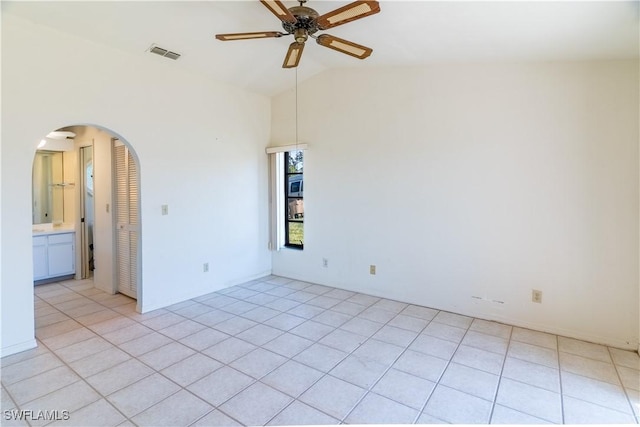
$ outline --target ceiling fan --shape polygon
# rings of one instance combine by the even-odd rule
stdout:
[[[322,15],[318,14],[314,9],[304,6],[307,0],[297,0],[301,5],[288,8],[279,0],[260,0],[268,9],[282,21],[282,25],[286,33],[275,31],[223,34],[219,34],[215,36],[218,40],[224,41],[241,40],[261,38],[276,38],[293,35],[295,40],[289,47],[282,68],[293,68],[298,66],[306,41],[310,37],[314,38],[318,44],[360,59],[364,59],[372,53],[372,49],[328,34],[313,35],[318,31],[332,28],[380,12],[378,1],[357,1]]]

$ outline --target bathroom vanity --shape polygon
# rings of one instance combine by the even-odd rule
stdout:
[[[75,230],[72,224],[63,224],[59,226],[54,226],[51,224],[38,224],[33,226],[33,256],[34,282],[45,281],[50,281],[56,279],[72,278],[75,274]]]

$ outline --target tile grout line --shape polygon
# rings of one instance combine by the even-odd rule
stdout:
[[[559,360],[559,354],[560,354],[558,342],[558,336],[554,334],[551,334],[555,336],[555,350],[558,374],[558,380],[560,388],[560,392],[557,392],[517,379],[506,377],[509,380],[526,386],[545,391],[554,393],[559,395],[561,400],[561,420],[562,420],[561,424],[564,424],[564,406],[562,400],[562,391],[561,372]],[[556,369],[544,364],[520,358],[516,356],[512,355],[509,356],[509,349],[505,357],[505,362],[507,357],[513,358],[517,360],[551,369]],[[544,349],[552,350],[551,348],[534,344],[524,341],[513,339],[513,329],[517,326],[512,326],[512,331],[510,335],[509,344],[513,341],[533,346]],[[537,415],[533,415],[518,409],[513,408],[509,406],[502,405],[512,410],[531,417],[537,418],[544,422],[556,423]],[[504,369],[504,365],[500,375],[500,382],[501,384]],[[524,328],[519,328],[537,332],[542,332]],[[494,406],[498,403],[495,401]],[[493,414],[493,407],[492,409],[492,416]]]
[[[103,306],[105,310],[109,310],[119,314],[117,315],[124,315],[118,312],[111,307],[106,306],[99,301],[83,295],[71,288],[63,284],[68,281],[64,281],[61,285],[69,291],[79,295],[79,298],[76,298],[58,303],[57,304],[63,304],[66,302],[72,301],[78,299],[84,299],[89,300],[93,303]],[[82,324],[76,320],[76,317],[69,315],[62,310],[57,307],[56,304],[50,304],[46,299],[40,298],[45,302],[60,313],[66,316],[69,319],[63,320],[63,321],[72,320],[76,323],[82,326],[81,327],[89,329],[93,333],[102,337],[102,334],[98,334],[95,330],[91,329],[90,326]],[[52,338],[59,335],[63,335],[64,333],[45,338],[45,339]],[[63,322],[61,321],[53,324],[44,326],[44,327],[51,326],[57,323]],[[87,315],[93,314],[98,312],[88,313]],[[72,330],[67,332],[74,332]],[[103,309],[98,311],[104,311]],[[40,328],[36,328],[36,331]],[[81,329],[80,327],[75,329]],[[84,317],[82,316],[76,316],[79,317]],[[114,296],[118,294],[113,294]],[[113,307],[118,307],[117,305]],[[73,307],[72,309],[77,307]]]
[[[87,380],[83,375],[81,375],[74,369],[48,346],[43,342],[41,340],[41,344],[49,350],[53,354],[69,369],[75,374],[79,377],[79,381],[74,382],[73,384],[82,381],[95,392],[100,398],[96,400],[85,405],[75,409],[74,412],[76,412],[89,406],[103,399],[109,405],[124,417],[125,420],[130,420],[122,411],[110,402],[104,394],[103,394],[92,385]],[[148,378],[151,374],[140,379],[131,384],[134,384],[139,381],[143,379]],[[56,392],[62,389],[58,389],[47,394],[48,395]],[[113,392],[112,394],[118,391],[128,386],[126,386]],[[104,339],[101,334],[96,334],[103,339]],[[112,368],[108,368],[100,372],[103,372]],[[95,356],[95,354],[87,356],[88,357]],[[79,343],[87,340],[83,340],[78,342]],[[72,344],[69,345],[78,344],[76,343]],[[91,331],[94,333],[96,331]],[[115,366],[119,366],[119,364]]]
[[[440,385],[440,381],[451,364],[456,354],[468,332],[471,327],[473,320],[469,326],[465,331],[464,335],[461,338],[459,343],[457,343],[456,347],[448,361],[437,380],[432,391],[427,398],[419,412],[418,416],[414,422],[415,425],[419,419],[420,415],[424,414],[424,412],[438,385]],[[444,420],[442,421],[449,422]]]
[[[252,377],[253,381],[244,388],[243,388],[237,393],[230,397],[225,401],[221,403],[218,405],[214,405],[209,402],[206,403],[211,404],[211,405],[213,409],[212,409],[201,416],[188,425],[192,426],[209,415],[210,414],[216,411],[217,411],[236,422],[241,425],[244,425],[240,421],[224,411],[219,407],[223,405],[223,404],[234,398],[236,396],[241,393],[248,388],[255,384],[259,382],[260,381],[253,378]],[[204,401],[204,399],[202,399],[198,396],[194,394],[189,390],[186,388],[190,385],[194,384],[202,379],[223,368],[223,367],[227,367],[234,370],[236,369],[232,367],[225,363],[223,363],[221,367],[217,368],[210,373],[196,380],[184,387],[182,389],[194,395],[195,397]],[[203,355],[202,350],[206,350],[208,348],[212,347],[219,343],[213,344],[212,345],[201,350],[196,350],[197,354],[201,354],[206,357],[211,357],[204,354]],[[247,354],[248,354],[255,350],[255,349],[250,352],[238,357],[229,363],[232,363]],[[165,369],[178,363],[180,363],[180,361],[177,362],[164,368]],[[267,375],[272,372],[279,367],[280,366],[278,366],[271,371],[264,375]],[[207,328],[212,329],[216,329],[212,327],[207,325],[203,325]],[[280,336],[279,334],[278,337],[276,337],[269,341],[268,342],[272,341]],[[222,362],[214,358],[212,358],[212,359],[222,363]],[[191,334],[184,337],[183,338],[193,335],[193,334]],[[256,348],[262,348],[261,346],[257,346]],[[214,309],[216,308],[210,306],[208,306]],[[261,305],[259,305],[259,307],[264,307]],[[242,318],[241,314],[236,316],[241,316]],[[190,319],[188,319],[194,321],[196,320]],[[264,323],[258,323],[260,325]],[[198,332],[194,332],[194,335],[196,333]],[[245,374],[241,372],[242,374],[247,375]],[[220,295],[224,295],[226,294],[222,294]],[[177,339],[176,342],[178,342]],[[243,288],[246,289],[248,288]],[[205,314],[207,313],[202,313]],[[253,319],[248,319],[251,320]],[[225,340],[227,339],[226,337]],[[240,339],[242,338],[237,338]],[[249,343],[252,344],[254,343]]]
[[[166,377],[161,371],[158,371],[154,368],[148,365],[138,358],[141,356],[164,346],[162,346],[144,353],[136,357],[119,348],[117,344],[116,346],[121,350],[128,354],[133,358],[144,364],[149,367],[158,374],[169,381],[175,384],[179,387],[179,390],[154,403],[150,406],[142,410],[135,414],[132,418],[146,411],[152,407],[163,402],[183,390],[188,393],[195,397],[196,399],[201,400],[211,406],[212,408],[211,410],[206,412],[200,417],[193,421],[190,425],[195,423],[199,420],[205,417],[214,411],[217,410],[235,421],[237,421],[241,424],[238,420],[221,410],[219,407],[249,387],[259,381],[257,380],[253,381],[244,388],[239,391],[224,402],[223,402],[218,405],[214,405],[207,401],[194,394],[191,390],[187,389],[188,385],[184,387],[174,381],[170,378]],[[238,371],[234,368],[223,362],[222,361],[222,365],[214,370],[210,373],[196,380],[191,383],[192,384],[213,373],[217,371],[223,367],[227,367],[231,369]],[[137,381],[111,393],[112,394],[124,389],[134,384],[147,378],[153,374],[149,375]],[[200,351],[193,349],[191,350],[195,350],[196,354],[201,354],[206,357],[211,357],[205,354]],[[176,340],[168,336],[166,337],[170,339],[174,342],[179,343],[181,345],[185,345]],[[181,362],[183,359],[181,360],[169,365],[163,369],[167,368]],[[173,313],[183,318],[185,317],[170,310],[167,312]],[[149,327],[134,319],[130,319],[144,326]],[[132,419],[126,416],[125,418],[133,423]],[[203,325],[206,327],[212,329],[216,329],[207,325]],[[216,310],[217,308],[211,306],[212,310]],[[156,330],[152,328],[149,328],[156,332],[161,333]],[[99,393],[103,398],[107,397]],[[194,319],[189,319],[185,318],[187,320],[192,320]],[[244,355],[237,357],[239,358],[244,356]],[[232,301],[229,305],[234,303]],[[216,361],[218,359],[212,358]],[[162,334],[160,335],[167,336],[163,334]],[[242,301],[241,299],[237,301]],[[192,355],[186,358],[193,356]]]
[[[263,377],[264,378],[279,368],[287,362],[285,362],[277,366],[254,381],[243,388],[223,402],[218,405],[216,405],[216,409],[227,416],[239,422],[239,421],[232,417],[221,409],[220,407],[250,387],[258,383],[262,384],[275,390],[276,391],[285,395],[293,400],[286,405],[269,419],[265,424],[265,425],[272,421],[276,417],[287,408],[297,401],[303,404],[306,404],[298,400],[298,398],[314,385],[327,375],[330,373],[321,371],[323,375],[315,381],[304,391],[297,396],[294,397],[274,388],[269,385],[262,382]],[[305,351],[314,344],[318,344],[323,345],[318,342],[330,333],[328,333],[311,342],[314,343],[289,357],[276,353],[274,353],[287,358],[287,361],[291,361],[295,362],[312,369],[319,370],[315,368],[304,363],[293,359],[296,356]],[[291,333],[290,330],[296,328],[294,327],[286,331],[282,334],[263,344],[256,347],[267,351],[271,351],[262,347],[285,333]],[[330,417],[335,419],[336,418],[317,408],[313,407],[316,410]],[[229,363],[232,363],[242,357],[244,357],[243,354]],[[290,310],[295,308],[306,303],[302,303],[290,308]],[[348,354],[335,365],[340,363],[347,357],[352,353]],[[224,364],[231,369],[237,370],[228,364]],[[281,285],[276,285],[281,287],[283,286],[286,287],[286,283]],[[305,322],[314,319],[313,318],[309,319],[305,319]],[[340,327],[334,327],[334,331],[339,328]],[[329,310],[331,309],[324,309],[323,312]],[[306,288],[302,288],[297,291],[299,291]],[[309,338],[303,337],[299,337],[302,338],[307,339]],[[331,292],[329,290],[324,293]],[[324,294],[320,294],[316,296],[320,296]],[[278,298],[286,298],[286,296]],[[292,333],[293,335],[298,336],[298,335]],[[347,301],[344,299],[340,301]],[[288,313],[286,312],[280,312],[283,313]],[[265,324],[263,323],[257,323],[260,324]],[[241,372],[244,376],[245,374]],[[200,418],[201,420],[204,416]],[[253,345],[253,343],[249,343]],[[200,380],[196,380],[196,382]]]
[[[441,310],[431,309],[438,312],[433,318],[429,320],[427,324],[418,332],[416,336],[403,350],[391,363],[377,378],[374,382],[370,387],[366,389],[366,393],[358,401],[347,414],[345,417],[346,418],[370,392],[376,394],[373,389],[386,373],[392,369],[395,369],[406,374],[434,383],[434,390],[437,385],[437,381],[439,381],[439,379],[435,382],[396,368],[393,368],[393,366],[406,352],[416,339],[422,335],[424,335],[435,338],[448,342],[455,343],[446,339],[440,338],[427,334],[423,334],[423,331],[433,322],[440,324],[444,323],[433,320],[437,314],[444,311]],[[382,397],[409,408],[414,410],[415,408],[409,406],[402,402],[396,400],[390,397],[379,395]],[[426,354],[421,352],[417,350],[410,350],[423,355],[424,355],[436,358],[440,360],[444,361],[446,360],[436,356]],[[422,410],[417,408],[418,414],[414,423],[418,421],[417,420],[422,414]],[[349,381],[344,379],[337,378],[348,383],[356,386],[362,388],[364,388]],[[426,397],[425,403],[429,398],[433,391]],[[446,370],[446,367],[445,367],[442,374],[439,376],[442,376]],[[453,325],[444,324],[448,326],[452,326]],[[384,328],[388,324],[384,324]],[[427,319],[417,318],[423,320]],[[402,313],[398,313],[399,316]],[[416,332],[415,330],[410,332]],[[373,339],[373,336],[369,337]],[[328,375],[332,375],[329,372]],[[389,322],[393,320],[392,318]],[[399,328],[405,330],[407,329]],[[392,344],[391,342],[387,344]],[[375,339],[379,341],[381,340]]]
[[[401,312],[394,314],[394,316],[385,323],[380,323],[382,325],[371,335],[367,337],[361,335],[347,330],[341,329],[344,331],[349,332],[356,335],[359,335],[366,339],[352,350],[349,352],[341,359],[330,369],[330,371],[334,369],[349,357],[363,345],[371,339],[373,339],[373,336],[376,334],[390,322],[398,316]],[[392,364],[401,356],[408,347],[420,334],[419,332],[416,336],[406,347],[400,354],[389,366],[374,382],[368,389],[365,389],[365,392],[362,396],[347,413],[342,420],[337,420],[343,425],[344,421],[349,414],[361,401],[369,392],[375,385],[386,373],[390,369]],[[336,379],[343,381],[360,388],[364,389],[362,386],[353,383],[347,380],[340,378],[334,376],[329,373],[331,372],[323,372],[323,375],[319,379],[315,381],[303,392],[299,396],[293,399],[297,400],[298,398],[326,376],[328,375]],[[326,345],[318,342],[328,335],[333,332],[341,328],[341,326],[347,323],[354,318],[358,317],[358,315],[352,316],[350,314],[351,318],[349,321],[344,322],[339,326],[334,327],[333,331],[326,334],[316,340],[313,344],[317,344],[326,346]],[[381,299],[379,298],[377,302],[367,306],[363,306],[366,308],[359,313],[359,314],[365,311],[370,308],[377,303]],[[317,369],[302,362],[296,361],[295,362],[303,364],[303,365],[317,370]],[[280,412],[284,411],[286,407],[272,417],[269,422],[279,415]],[[308,405],[321,412],[326,413],[320,409],[310,405]],[[342,303],[346,301],[351,297],[346,297],[348,298],[342,300]],[[421,330],[421,331],[432,321],[430,321]],[[323,311],[328,311],[332,309],[329,308]],[[332,415],[326,414],[331,417],[335,419]],[[334,349],[334,347],[328,346],[327,347]],[[287,407],[291,405],[294,402],[291,402]],[[340,349],[335,349],[341,351],[345,352]],[[354,304],[361,305],[361,304],[354,303]],[[408,306],[412,304],[407,304]],[[339,311],[335,313],[340,313]],[[344,312],[340,314],[345,314]],[[426,320],[425,318],[421,320]],[[402,327],[398,329],[403,329]],[[357,355],[353,357],[358,357]],[[395,403],[400,403],[399,401]],[[300,403],[307,404],[302,402]],[[377,322],[371,321],[377,323]],[[333,288],[336,289],[338,288]],[[359,293],[354,293],[357,294]],[[364,319],[367,320],[369,319]],[[416,331],[411,331],[414,332]]]
[[[103,399],[118,412],[127,420],[131,421],[129,417],[122,413],[118,408],[113,406],[106,396],[93,387],[84,377],[80,375],[70,366],[63,360],[58,355],[55,351],[50,348],[43,342],[39,340],[42,345],[52,354],[65,366],[73,372],[79,377],[78,381],[74,381],[72,384],[82,381],[86,384],[92,389]],[[132,354],[125,351],[120,348],[119,345],[113,343],[107,340],[100,334],[86,326],[82,324],[82,328],[85,328],[89,330],[94,334],[98,336],[110,344],[114,346],[120,350],[126,353],[134,359],[148,366],[149,366],[139,359],[139,357],[149,352],[142,354],[137,357],[132,355]],[[117,390],[114,390],[110,395],[126,388],[153,375],[153,373],[139,379],[131,384],[129,384]],[[165,376],[160,372],[155,370],[155,368],[149,367],[156,373],[157,373],[173,383],[175,383],[181,389],[186,391],[192,394],[190,391]],[[14,403],[19,407],[22,407],[16,401],[15,399],[9,391],[9,390],[5,388],[6,391],[9,395]],[[181,390],[177,390],[176,392],[157,402],[150,406],[151,407],[167,399],[180,391]],[[94,337],[92,337],[85,340],[81,340],[77,342],[69,344],[68,346],[61,347],[61,349],[86,341]],[[58,389],[40,396],[33,400],[39,399],[46,396],[56,392],[60,390]],[[94,403],[100,399],[89,403],[88,404],[74,410],[74,412],[84,408]],[[66,288],[72,292],[77,293],[75,290],[69,288],[63,284],[61,285]],[[129,318],[125,314],[117,312],[119,315],[125,318]],[[85,298],[89,299],[93,302],[96,302],[101,305],[103,305],[93,299],[82,296]],[[145,408],[135,415],[137,415],[145,411],[150,408]],[[130,319],[133,321],[143,325],[142,323],[134,319]],[[74,318],[63,313],[72,320],[76,321]],[[110,367],[99,372],[103,372],[109,369],[114,368]],[[114,366],[115,367],[123,364],[127,361],[121,363]],[[61,312],[58,308],[52,305],[55,309]],[[167,337],[175,342],[178,342],[170,337]],[[90,357],[96,354],[85,356]],[[207,412],[207,414],[213,411],[214,410]],[[110,306],[106,308],[111,309]],[[64,334],[57,334],[62,336]],[[148,352],[152,351],[156,349],[153,349]],[[154,332],[158,332],[155,329]],[[193,396],[199,399],[199,397]],[[47,372],[52,369],[45,371]],[[70,383],[66,386],[71,385]],[[76,329],[81,329],[80,327]],[[46,303],[50,305],[52,304]],[[52,336],[52,338],[56,336]],[[222,364],[225,366],[227,365]],[[73,331],[68,332],[74,332]],[[114,311],[116,310],[111,310]],[[18,363],[20,362],[15,362]],[[51,368],[54,369],[56,368]]]
[[[498,382],[493,396],[491,409],[490,411],[488,423],[490,424],[493,418],[494,413],[498,395],[503,376],[504,370],[509,352],[510,345],[513,334],[513,327],[511,327],[509,333],[509,337],[507,341],[507,344],[499,376],[498,377]]]
[[[113,391],[107,395],[103,394],[92,386],[85,378],[78,373],[70,366],[66,364],[66,362],[56,355],[65,365],[75,373],[91,388],[103,399],[111,406],[120,413],[122,414],[125,419],[135,424],[131,418],[132,418],[144,412],[150,408],[173,396],[183,390],[193,395],[190,390],[188,390],[184,387],[167,377],[159,371],[140,360],[139,357],[150,352],[156,350],[153,349],[138,356],[135,356],[127,351],[120,348],[118,344],[115,344],[105,339],[108,342],[119,350],[125,353],[130,356],[130,359],[122,362],[111,367],[102,370],[94,374],[95,375],[104,372],[108,370],[122,365],[130,360],[136,360],[141,363],[150,368],[153,372],[146,376],[142,377],[130,384],[128,384],[118,389]],[[154,372],[158,374],[169,381],[177,385],[179,388],[177,391],[154,403],[150,406],[141,410],[135,414],[130,418],[123,413],[114,405],[109,401],[108,396],[109,396],[135,384],[148,378],[154,374]],[[96,402],[96,401],[88,403],[88,404],[76,409],[75,411],[82,409]],[[206,413],[204,416],[208,415],[211,412],[216,409],[215,406],[211,405],[214,409]],[[125,318],[129,318],[125,314],[121,313],[117,313]],[[48,350],[54,353],[46,344],[42,343]],[[133,321],[144,326],[146,326],[134,319],[130,319]],[[102,335],[95,332],[96,331],[90,330],[99,336],[104,339]],[[95,354],[85,356],[88,357],[95,356]],[[87,340],[83,340],[78,342],[79,343]],[[194,395],[197,398],[201,400],[199,397]],[[132,341],[134,339],[127,341],[126,342]],[[152,330],[156,333],[158,331]],[[172,341],[177,342],[176,339]],[[54,393],[54,391],[48,394]],[[179,361],[174,363],[179,363]],[[72,345],[77,343],[73,343]],[[85,328],[89,329],[88,327]]]
[[[259,380],[238,370],[229,364],[237,360],[254,351],[254,349],[247,353],[239,356],[235,359],[227,363],[221,361],[211,357],[201,352],[219,343],[213,344],[212,345],[201,350],[195,350],[196,354],[200,354],[204,356],[212,359],[222,363],[222,365],[209,373],[194,381],[188,385],[184,387],[176,383],[181,389],[175,393],[155,403],[148,408],[147,408],[139,412],[141,413],[158,404],[166,400],[175,394],[182,390],[192,395],[196,398],[205,402],[212,407],[212,409],[193,421],[193,422],[188,425],[193,425],[210,414],[216,410],[235,421],[242,425],[244,424],[235,418],[221,409],[220,407],[250,387],[254,385],[259,382]],[[219,370],[223,368],[223,366],[241,373],[243,375],[247,375],[253,380],[237,392],[224,401],[216,405],[213,404],[203,399],[187,388],[189,386],[197,382]],[[182,359],[162,369],[165,369],[178,363],[179,363],[185,359]],[[168,378],[163,374],[159,371],[155,371],[159,374],[171,381],[174,382],[172,379]],[[280,365],[268,372],[261,377],[261,378],[269,374],[280,366]],[[212,329],[219,331],[212,326],[202,324],[207,328]],[[227,334],[229,338],[233,337],[245,341],[240,338],[238,338],[234,335]],[[212,310],[220,310],[222,309],[210,306]],[[171,337],[167,337],[180,344],[184,345],[177,340],[173,340]],[[170,310],[168,311],[174,313],[179,316],[184,317],[179,314]],[[225,305],[235,304],[235,301]],[[241,317],[239,314],[233,314],[236,316]],[[237,302],[244,301],[239,299],[238,299]],[[263,348],[260,346],[256,346],[256,348]],[[278,337],[276,337],[271,340],[267,342],[269,342]],[[220,295],[228,296],[224,294],[220,294]],[[229,298],[237,299],[233,297],[229,297]],[[196,321],[192,319],[186,319],[194,321]],[[252,342],[248,344],[254,345]],[[218,331],[221,332],[226,334],[226,332]],[[255,322],[258,324],[263,324],[261,323]],[[277,286],[283,286],[282,284]],[[214,297],[210,299],[218,298]],[[153,330],[157,333],[158,331]],[[225,322],[223,321],[217,323]],[[152,366],[151,368],[155,370]],[[217,292],[212,293],[218,293]],[[258,326],[254,325],[252,326]]]
[[[294,398],[294,402],[301,396],[305,393],[324,378],[328,375],[335,379],[336,377],[331,376],[329,372],[324,372],[314,367],[308,365],[303,362],[291,359],[295,362],[299,363],[305,366],[313,369],[318,370],[323,373],[323,375],[307,387],[304,391]],[[374,334],[369,337],[363,337],[365,340],[356,347],[350,352],[344,352],[347,354],[337,362],[329,371],[335,368],[350,356],[359,348],[365,343],[386,324],[382,324],[384,325],[378,328]],[[321,340],[331,333],[339,329],[343,325],[347,323],[358,316],[351,316],[351,319],[343,323],[339,326],[334,327],[333,331],[323,335],[314,341],[314,344],[311,345],[297,354],[298,355],[315,344],[322,345],[330,348],[335,349],[335,348],[320,343],[320,339]],[[317,410],[333,418],[338,420],[339,424],[343,424],[343,420],[338,419],[332,415],[328,414],[321,409],[301,401],[300,402]],[[290,402],[291,403],[277,413],[267,421],[266,425],[274,419],[289,406],[294,403]],[[363,388],[359,386],[343,379],[337,378],[339,380],[347,382],[347,383],[361,388]],[[371,304],[364,309],[360,313],[371,307],[374,304]],[[331,308],[323,310],[328,312]],[[346,299],[342,300],[342,302],[346,301],[349,297]],[[352,333],[356,335],[360,335],[353,332]],[[367,393],[365,391],[364,397]],[[343,351],[339,349],[335,350]],[[330,326],[329,324],[325,326]],[[307,319],[312,320],[313,319]]]
[[[440,311],[434,315],[434,316],[417,334],[405,347],[392,362],[388,364],[387,368],[377,377],[367,389],[365,389],[365,393],[358,399],[350,410],[345,414],[341,420],[340,419],[341,424],[344,424],[346,419],[364,399],[372,390],[377,384],[392,367],[397,361],[406,351],[409,347],[420,335],[433,320],[437,315]],[[367,342],[376,334],[383,328],[386,326],[402,312],[406,307],[402,311],[398,313],[392,318],[387,321],[387,322],[365,341],[350,353],[350,355]],[[407,406],[399,402],[395,402],[401,404]]]
[[[238,370],[232,366],[230,364],[239,359],[254,351],[254,349],[249,352],[239,356],[228,363],[226,363],[202,353],[205,350],[214,346],[218,344],[218,343],[212,345],[201,350],[195,350],[196,354],[200,354],[204,356],[213,359],[223,364],[209,373],[198,379],[194,381],[190,384],[184,387],[179,384],[178,385],[181,389],[190,394],[196,398],[205,402],[213,408],[211,409],[188,425],[193,425],[213,412],[217,410],[219,412],[237,422],[242,425],[244,424],[220,408],[224,404],[238,395],[250,387],[259,382],[259,380]],[[215,405],[200,397],[187,388],[188,386],[193,384],[197,382],[219,370],[223,368],[224,366],[235,371],[239,372],[243,375],[248,376],[253,380],[224,401],[216,405]],[[230,336],[222,341],[224,341],[233,337],[248,343],[254,346],[254,344],[236,337],[236,335],[231,335],[224,332],[220,331],[214,327],[198,322],[193,319],[185,318],[186,320],[190,320],[199,323],[209,329],[213,329],[220,332]],[[220,307],[208,306],[213,310],[217,310],[224,311],[222,307],[233,304],[244,300],[242,300],[232,297],[230,297],[238,300],[235,302],[231,302]],[[175,393],[155,403],[148,408],[147,408],[139,412],[141,413],[154,406],[166,400],[170,397],[179,392],[180,390]],[[242,317],[241,314],[232,313],[225,311],[225,313],[233,314],[238,317]],[[263,377],[269,374],[280,366],[274,368],[270,371],[264,374]],[[162,369],[165,369],[176,364],[181,362],[183,359]],[[184,318],[183,316],[170,310],[168,311]],[[247,329],[247,330],[262,323],[256,322],[256,324]],[[175,342],[180,342],[172,338],[168,337]],[[188,335],[184,337],[185,338],[196,333],[195,331],[193,334]],[[216,324],[224,322],[225,320],[215,323]],[[164,376],[159,370],[157,373]],[[153,330],[165,336],[161,332]],[[260,346],[256,346],[256,348],[263,348]],[[214,299],[218,297],[213,297],[209,299]],[[223,294],[219,294],[222,295],[227,296],[229,295]],[[170,378],[166,378],[168,379],[173,382]],[[238,333],[245,332],[243,331]],[[276,337],[272,339],[276,339]],[[269,342],[273,340],[267,341]],[[183,345],[185,344],[179,343]],[[190,348],[192,347],[186,346]]]
[[[267,344],[272,341],[276,339],[285,333],[289,333],[289,331],[284,331],[283,333],[263,344],[259,346],[247,353],[240,356],[233,360],[228,363],[223,363],[223,367],[224,366],[239,372],[243,375],[249,376],[253,381],[228,398],[224,401],[217,405],[213,405],[215,410],[217,410],[227,416],[242,424],[241,422],[222,410],[220,407],[240,394],[246,390],[250,387],[258,383],[274,389],[275,390],[286,395],[287,397],[291,397],[291,396],[276,389],[268,385],[263,383],[261,380],[265,377],[273,372],[286,363],[286,362],[275,367],[264,374],[259,378],[255,378],[237,369],[230,365],[230,364],[243,357],[249,354],[257,349],[262,349],[266,351],[271,351],[263,348],[263,345]],[[294,357],[304,351],[309,347],[303,349],[297,353],[290,357],[284,356],[280,354],[273,352],[271,352],[280,356],[285,357],[288,361],[292,361],[303,364],[305,366],[309,367],[309,366],[297,361],[293,360],[293,356]],[[266,424],[276,417],[281,412],[289,406],[294,402],[297,401],[297,397],[292,397],[293,400],[279,411],[264,424]],[[210,413],[214,411],[213,410],[205,414],[197,420],[194,423],[201,419],[205,417]],[[230,336],[233,337],[249,343],[249,344],[254,345],[254,344],[236,337],[235,335]],[[314,344],[319,343],[317,342],[325,336],[318,338],[318,340],[314,341]],[[192,384],[200,380],[209,375],[206,375],[201,378],[193,382]],[[323,376],[328,374],[325,372],[324,375],[317,380],[316,382],[320,380]],[[275,285],[279,287],[286,285],[286,283],[282,285]],[[292,309],[304,303],[301,303],[290,309]],[[254,326],[260,325],[265,323],[258,323]],[[217,344],[213,344],[213,345],[206,348],[209,348]],[[212,373],[220,369],[219,368],[212,372]],[[313,386],[313,384],[309,386],[309,388]],[[279,298],[285,298],[284,296]],[[287,312],[281,312],[282,314]],[[311,319],[305,319],[306,321]],[[277,327],[273,329],[278,329]],[[209,357],[211,356],[203,355]],[[214,360],[218,359],[213,358]],[[301,290],[305,288],[299,289]],[[216,328],[210,327],[214,329]],[[238,316],[242,315],[235,315]]]
[[[583,358],[588,360],[613,366],[613,367],[616,372],[616,376],[618,379],[618,384],[613,383],[601,378],[595,378],[567,370],[566,373],[586,380],[600,382],[612,386],[616,386],[620,387],[625,397],[625,401],[630,405],[631,409],[630,413],[633,418],[637,420],[633,406],[620,376],[618,366],[615,362],[611,353],[611,347],[586,341],[578,340],[579,341],[604,347],[606,348],[611,363],[595,358],[572,352],[558,350],[558,357],[562,353]],[[630,414],[615,408],[574,396],[567,396],[573,399],[623,414],[628,415]],[[564,395],[562,392],[563,401],[562,408],[564,414]],[[559,369],[561,377],[564,370]],[[562,389],[562,380],[561,382],[561,391]]]
[[[561,402],[561,423],[565,425],[565,420],[566,418],[564,401],[563,382],[563,371],[560,359],[560,341],[558,336],[556,335],[557,358],[559,375],[560,400]]]
[[[75,409],[74,408],[74,412],[78,411],[95,403],[102,399],[103,399],[118,412],[127,420],[129,419],[117,408],[108,401],[105,396],[92,386],[84,377],[79,374],[72,368],[63,360],[43,343],[40,343],[45,347],[56,357],[64,364],[58,367],[64,366],[73,372],[79,379],[58,389],[54,390],[25,403],[24,406],[34,401],[45,397],[53,394],[69,386],[73,385],[77,383],[82,382],[92,389],[99,397],[98,399],[88,403]],[[48,423],[42,425],[48,425],[54,422],[54,419]],[[50,370],[45,372],[52,371]],[[57,367],[52,369],[56,369]]]
[[[630,398],[627,389],[624,385],[620,372],[618,368],[618,364],[616,363],[612,353],[611,352],[611,348],[608,346],[606,346],[609,356],[611,359],[615,370],[622,389],[625,395],[627,403],[628,403],[631,410],[631,414],[635,420],[637,424],[640,423],[639,417],[637,416]]]

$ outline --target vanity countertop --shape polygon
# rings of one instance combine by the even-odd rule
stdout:
[[[59,234],[75,232],[75,224],[65,224],[67,223],[56,226],[52,224],[37,224],[33,225],[32,230],[33,236],[37,236]]]

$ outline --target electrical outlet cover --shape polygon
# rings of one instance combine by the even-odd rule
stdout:
[[[532,302],[537,303],[542,303],[542,291],[538,290],[532,290]]]

